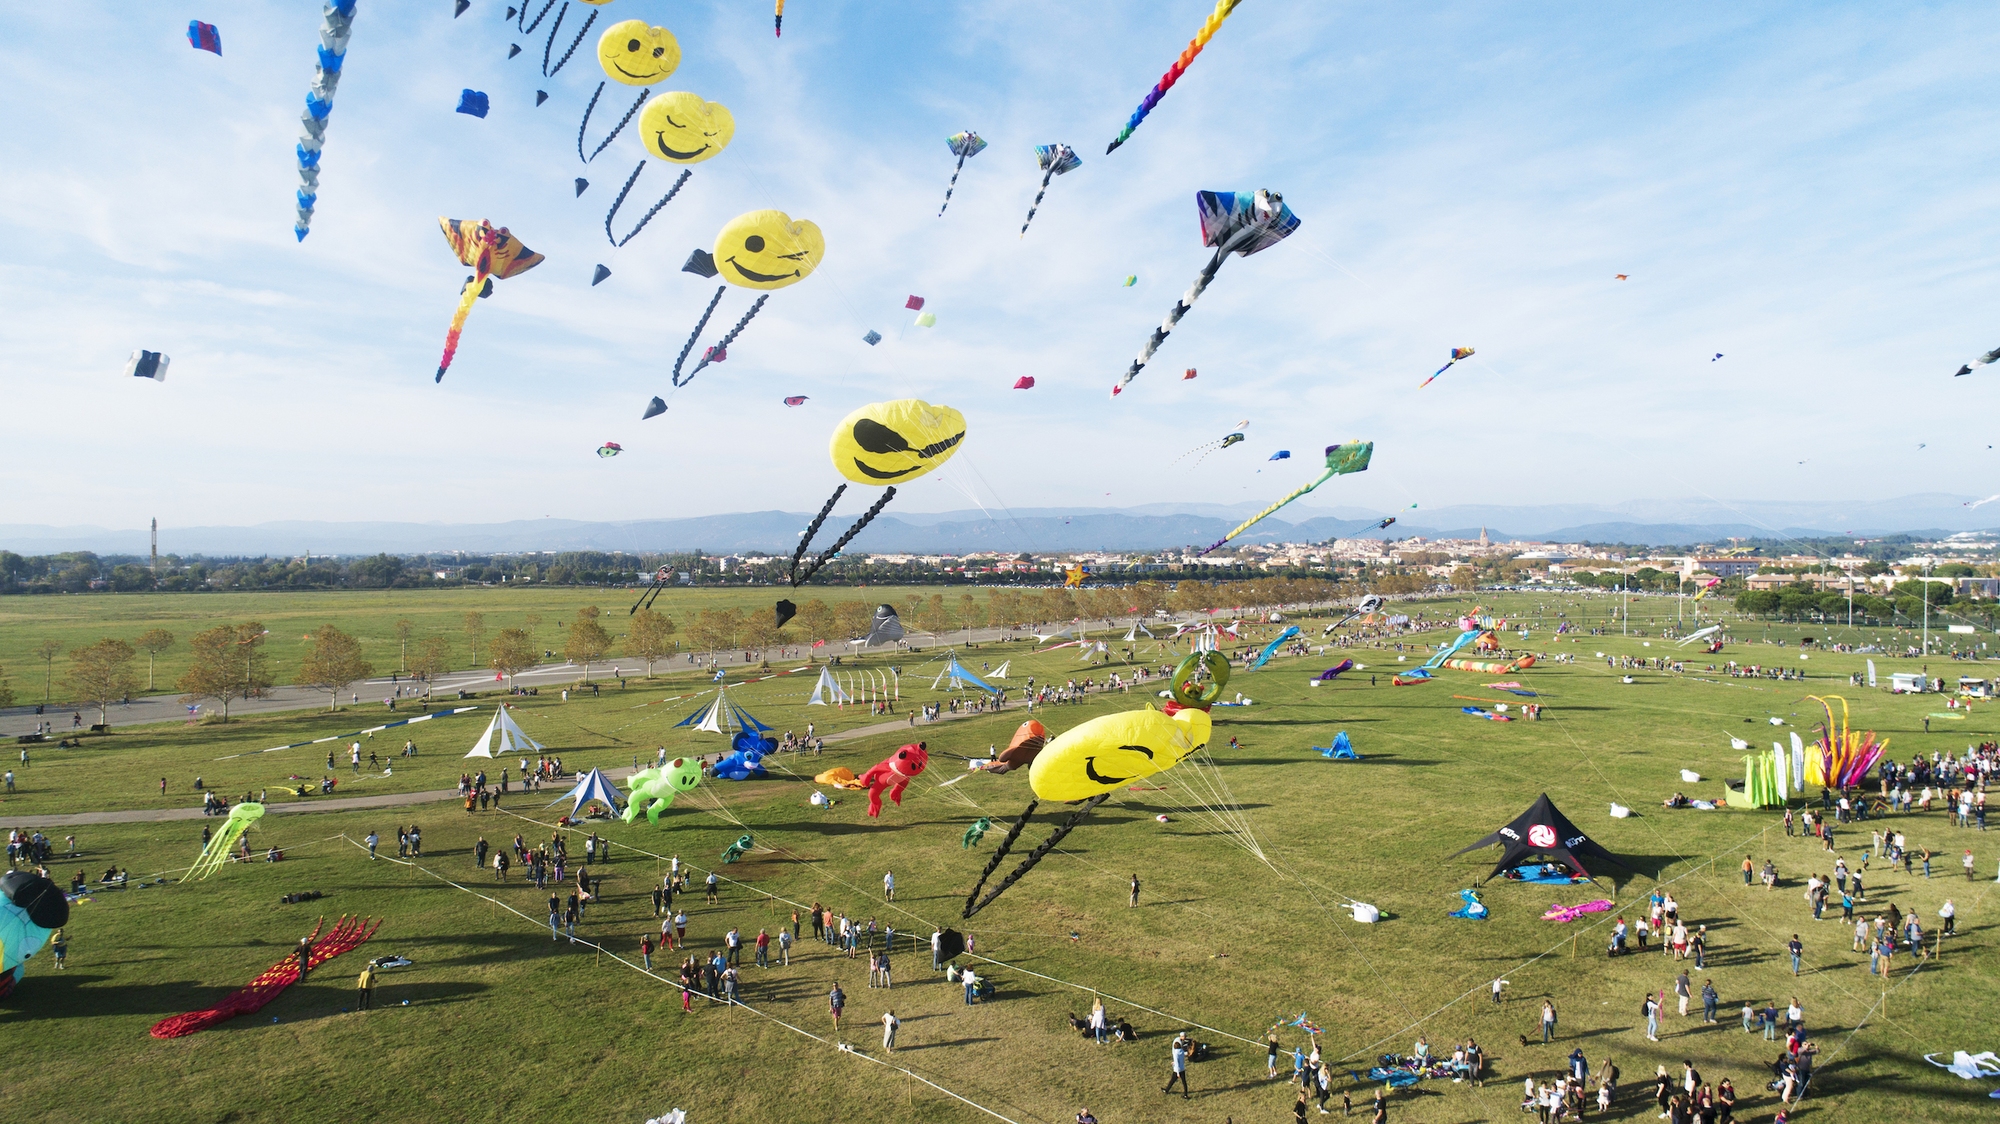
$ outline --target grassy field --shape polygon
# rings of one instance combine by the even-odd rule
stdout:
[[[1993,1046],[1995,844],[1932,813],[1896,824],[1942,856],[1937,880],[1870,870],[1869,902],[1933,915],[1952,896],[1963,934],[1916,972],[1904,956],[1891,982],[1872,976],[1838,921],[1811,922],[1799,885],[1833,857],[1783,832],[1775,813],[1661,809],[1673,790],[1713,799],[1741,765],[1728,736],[1768,744],[1771,716],[1807,733],[1816,692],[1841,692],[1899,758],[1996,736],[2000,712],[1930,723],[1941,702],[1845,686],[1863,658],[1815,653],[1800,662],[1794,641],[1826,630],[1751,627],[1719,658],[1808,669],[1805,683],[1727,679],[1657,635],[1674,603],[1634,600],[1634,635],[1550,636],[1555,612],[1605,628],[1608,598],[1501,596],[1481,603],[1533,620],[1527,647],[1577,656],[1512,676],[1546,696],[1543,722],[1485,723],[1459,713],[1493,676],[1445,671],[1431,686],[1392,689],[1393,648],[1279,659],[1230,683],[1257,705],[1216,710],[1215,769],[1230,799],[1197,797],[1193,771],[1120,792],[966,929],[1000,989],[995,1001],[973,1008],[898,937],[895,991],[868,990],[865,968],[804,937],[789,968],[744,968],[746,1009],[681,1008],[666,954],[657,979],[636,970],[638,936],[653,925],[646,893],[669,855],[728,878],[720,905],[684,898],[696,949],[713,950],[731,924],[751,937],[813,901],[919,933],[956,918],[964,893],[1028,793],[1025,778],[977,776],[939,788],[1025,717],[1017,709],[925,728],[934,765],[874,821],[849,794],[817,811],[799,774],[841,763],[860,772],[906,737],[875,735],[784,766],[771,781],[705,785],[652,825],[602,828],[620,846],[581,934],[604,948],[549,941],[542,893],[473,869],[472,842],[547,837],[556,814],[510,799],[507,812],[468,814],[450,804],[275,818],[253,838],[289,848],[286,863],[225,869],[207,882],[104,894],[74,907],[68,971],[39,958],[0,1012],[0,1038],[14,1058],[11,1119],[344,1120],[358,1103],[389,1119],[573,1119],[642,1120],[679,1104],[693,1121],[1068,1121],[1086,1104],[1104,1123],[1289,1119],[1290,1092],[1264,1077],[1261,1035],[1276,1017],[1308,1012],[1343,1070],[1427,1036],[1437,1048],[1475,1035],[1495,1059],[1487,1086],[1429,1082],[1394,1094],[1397,1121],[1515,1120],[1522,1076],[1555,1074],[1572,1045],[1619,1063],[1628,1089],[1614,1115],[1652,1120],[1647,1077],[1690,1058],[1710,1081],[1732,1076],[1752,1121],[1775,1110],[1760,1075],[1776,1051],[1733,1021],[1742,1001],[1799,998],[1824,1053],[1804,1118],[1986,1119],[1986,1087],[1929,1066],[1922,1054]],[[8,815],[158,804],[158,776],[174,777],[176,806],[196,771],[227,793],[324,767],[309,748],[219,763],[222,754],[353,728],[341,714],[121,731],[77,755],[44,754],[0,807]],[[1612,912],[1565,926],[1538,920],[1548,904],[1611,895],[1627,915],[1660,882],[1715,936],[1708,973],[1723,994],[1723,1024],[1668,1018],[1662,1043],[1645,1042],[1639,1000],[1674,974],[1667,958],[1602,956]],[[1490,884],[1490,922],[1446,918],[1494,854],[1450,857],[1544,793],[1636,871],[1594,889]],[[635,753],[720,751],[722,739],[669,728],[693,703],[635,705],[708,686],[679,679],[587,700],[526,699],[519,720],[574,765],[628,764]],[[145,1034],[158,1018],[211,1004],[280,958],[319,913],[383,917],[381,934],[252,1017],[169,1043]],[[198,852],[201,820],[77,829],[83,857],[55,869],[174,871]],[[802,706],[812,678],[798,674],[731,691],[778,729],[866,724],[866,715]],[[420,728],[427,756],[394,783],[426,789],[455,781],[476,715]],[[1099,1048],[1069,1032],[1064,1014],[1087,1012],[1094,991],[1143,1034],[1138,1044]],[[1195,1100],[1162,1097],[1170,1036],[1189,1023],[1217,1056],[1191,1068]],[[1085,672],[1073,648],[1030,656],[1020,644],[962,654],[1051,681]],[[424,827],[421,865],[370,860],[352,841],[403,822]],[[385,976],[373,1013],[349,1011],[364,957],[394,952],[417,962]],[[1137,691],[1036,712],[1053,731],[1145,701]],[[1597,654],[1687,657],[1688,674],[1609,670]],[[1786,883],[1777,894],[1740,884],[1743,855],[1775,859]],[[1547,996],[1562,1013],[1556,1046],[1521,1046]],[[1366,760],[1334,764],[1311,751],[1344,728]],[[823,996],[837,979],[850,997],[840,1052]],[[1368,668],[1317,688],[1306,679],[1345,653]],[[883,1052],[875,1019],[892,1006],[904,1024],[896,1054]],[[1794,980],[1781,948],[1795,931],[1806,944],[1806,973]],[[761,849],[733,866],[716,856],[746,830]],[[1383,924],[1357,925],[1342,906],[1352,898],[1381,906]],[[905,655],[904,702],[936,696]],[[1067,811],[1043,809],[1016,849],[1023,853]],[[1000,825],[969,852],[960,835],[981,814]],[[1983,881],[1945,877],[1970,845]],[[1867,835],[1848,831],[1839,850],[1856,867]],[[315,905],[279,905],[286,891],[326,892]],[[1146,883],[1141,908],[1125,907],[1126,877]],[[1498,1007],[1484,993],[1496,975],[1512,982]],[[881,900],[883,871],[896,873],[897,902]],[[1876,656],[1880,675],[1919,664]],[[1637,809],[1627,821],[1605,815],[1612,800]]]

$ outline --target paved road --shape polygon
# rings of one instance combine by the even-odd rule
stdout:
[[[205,818],[201,807],[66,813],[6,817],[7,827],[35,828],[191,820]],[[266,816],[396,807],[443,801],[459,802],[463,799],[455,789],[345,797],[266,804]],[[910,729],[906,719],[825,734],[825,741],[838,742]],[[508,793],[509,802],[524,802],[538,807],[566,791],[566,783],[557,783],[532,796],[516,791]],[[610,779],[620,782],[636,770],[628,766],[603,770]],[[941,721],[965,718],[967,714],[942,714]]]

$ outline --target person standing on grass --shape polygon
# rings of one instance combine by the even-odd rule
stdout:
[[[647,972],[652,972],[651,957],[653,946],[651,934],[649,932],[642,935],[640,947],[644,967]]]
[[[1692,991],[1691,982],[1687,971],[1684,968],[1676,978],[1673,985],[1677,1000],[1678,1013],[1679,1017],[1686,1017]]]
[[[895,886],[895,882],[893,872],[885,872],[883,883],[885,898],[886,902],[894,902]]]
[[[970,967],[961,972],[961,981],[963,985],[965,1005],[969,1006],[974,1005],[977,998],[977,992],[979,981],[975,973]]]
[[[1746,887],[1752,885],[1754,866],[1751,856],[1746,855],[1741,868],[1743,882]]]
[[[1701,992],[1705,1024],[1713,1024],[1717,1022],[1717,1008],[1719,1000],[1719,994],[1712,981],[1705,979]]]
[[[740,932],[736,927],[732,926],[725,936],[725,944],[727,951],[727,963],[732,966],[739,964],[742,941]]]
[[[1552,1000],[1545,1000],[1541,1014],[1541,1024],[1542,1042],[1545,1044],[1553,1040],[1558,1019],[1556,1010]]]
[[[1181,1085],[1183,1099],[1190,1099],[1190,1089],[1185,1074],[1191,1042],[1184,1030],[1171,1041],[1171,1065],[1169,1081],[1161,1092],[1170,1094],[1176,1081]]]
[[[1800,972],[1803,947],[1798,935],[1794,933],[1786,947],[1790,957],[1792,975],[1798,976]]]
[[[552,934],[552,943],[560,939],[561,901],[558,895],[551,893],[548,899],[549,913],[549,923]]]
[[[1659,1008],[1651,992],[1648,992],[1642,1004],[1642,1012],[1646,1020],[1646,1036],[1649,1041],[1658,1042]]]
[[[1137,907],[1141,887],[1141,883],[1137,873],[1132,873],[1130,880],[1130,893],[1127,907]]]
[[[687,925],[687,916],[683,908],[675,914],[673,919],[676,941],[681,947],[685,948],[685,933]]]
[[[60,970],[66,969],[66,960],[68,948],[68,941],[65,930],[58,927],[52,934],[49,943],[54,959],[55,969]]]
[[[691,1013],[691,999],[694,989],[695,968],[692,955],[681,963],[679,975],[682,994],[684,1013]]]
[[[792,933],[781,928],[778,938],[781,964],[789,967],[789,952],[794,939]]]
[[[1267,1033],[1267,1078],[1274,1079],[1278,1076],[1277,1067],[1277,1058],[1280,1047],[1278,1025],[1274,1025]]]
[[[1962,865],[1968,882],[1974,880],[1974,873],[1975,861],[1973,852],[1971,848],[1967,848],[1962,859]]]
[[[895,1049],[895,1037],[900,1024],[892,1009],[885,1013],[881,1020],[883,1027],[883,1048],[892,1053]]]
[[[943,970],[941,951],[942,938],[940,930],[935,929],[930,939],[930,945],[932,953],[934,972]]]
[[[311,965],[311,957],[313,948],[311,936],[309,935],[301,938],[295,951],[298,967],[298,982],[302,984],[306,981]]]
[[[770,941],[767,929],[761,929],[755,940],[755,965],[762,968],[769,968],[768,954]]]
[[[840,1032],[840,1023],[846,996],[836,981],[829,994],[830,1010],[836,1035]]]
[[[357,1010],[369,1010],[372,1005],[372,995],[376,980],[376,965],[371,961],[363,969],[358,976],[357,985],[358,992],[357,1001]]]

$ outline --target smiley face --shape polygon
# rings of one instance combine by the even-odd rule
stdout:
[[[674,35],[666,28],[647,25],[643,20],[633,19],[614,24],[601,35],[597,48],[600,65],[607,77],[624,85],[647,86],[662,81],[677,69],[681,60],[680,48]]]
[[[811,274],[823,257],[826,243],[818,226],[807,220],[793,221],[788,214],[772,209],[744,213],[731,220],[718,235],[713,248],[713,261],[725,281],[743,287],[771,291],[788,286]]]
[[[1073,801],[1087,799],[1173,767],[1206,745],[1212,728],[1208,713],[1197,709],[1183,709],[1170,717],[1149,707],[1143,710],[1103,716],[1071,729],[1048,744],[1029,767],[1030,785],[1038,799]]]
[[[670,91],[648,102],[639,119],[640,138],[648,154],[674,163],[691,164],[707,160],[722,151],[734,136],[734,119],[728,108],[718,103],[704,101],[699,95],[684,91]]]
[[[967,429],[963,415],[952,407],[933,405],[918,399],[904,399],[866,405],[844,418],[834,430],[830,444],[830,456],[838,472],[853,482],[878,485],[898,483],[919,478],[948,461],[962,443]]]

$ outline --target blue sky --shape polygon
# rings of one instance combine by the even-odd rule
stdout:
[[[485,0],[454,21],[450,2],[361,2],[323,159],[318,218],[303,245],[292,238],[293,146],[320,17],[317,4],[205,0],[199,10],[116,4],[9,5],[0,15],[0,236],[0,389],[9,408],[0,523],[229,524],[281,519],[632,519],[817,506],[837,480],[825,454],[832,423],[866,401],[913,395],[959,407],[970,421],[964,453],[895,501],[902,511],[1257,500],[1306,479],[1322,445],[1361,436],[1378,442],[1373,469],[1317,492],[1320,507],[1625,501],[1640,498],[1836,499],[2000,490],[1987,407],[2000,372],[1950,379],[1959,362],[2000,343],[1994,83],[2000,16],[1982,5],[1614,8],[1580,5],[1368,5],[1247,0],[1128,145],[1102,149],[1208,12],[1205,2],[901,4],[792,0],[778,41],[767,4],[613,0],[592,31],[630,17],[670,27],[685,59],[667,83],[732,107],[737,136],[634,241],[614,253],[601,232],[606,207],[641,155],[630,130],[587,168],[576,159],[575,129],[600,73],[587,43],[554,79],[539,76],[544,27],[523,37]],[[647,423],[639,419],[715,286],[678,269],[733,214],[767,206],[818,222],[829,246],[819,273],[774,295],[742,340]],[[1233,259],[1130,390],[1114,402],[1107,390],[1201,265],[1195,190],[1279,189],[1303,221],[1298,236],[1254,258]],[[462,276],[435,225],[439,214],[504,223],[549,261],[478,303],[444,384],[430,380]],[[1084,166],[1054,183],[1026,239],[1015,236],[1038,183],[1034,144],[1072,143]],[[966,166],[948,213],[934,217],[953,164],[944,137],[971,127],[992,143]],[[1246,420],[1250,439],[1190,471],[1175,455]],[[120,376],[124,356],[141,346],[173,356],[164,386]],[[221,27],[221,59],[187,46],[189,17]],[[673,177],[653,166],[619,218],[638,214]],[[492,96],[486,120],[452,112],[466,86]],[[611,86],[591,125],[599,131],[633,95]],[[924,294],[938,326],[914,329],[903,297]],[[1479,354],[1418,391],[1454,345]],[[715,318],[730,323],[753,298],[732,288]]]

